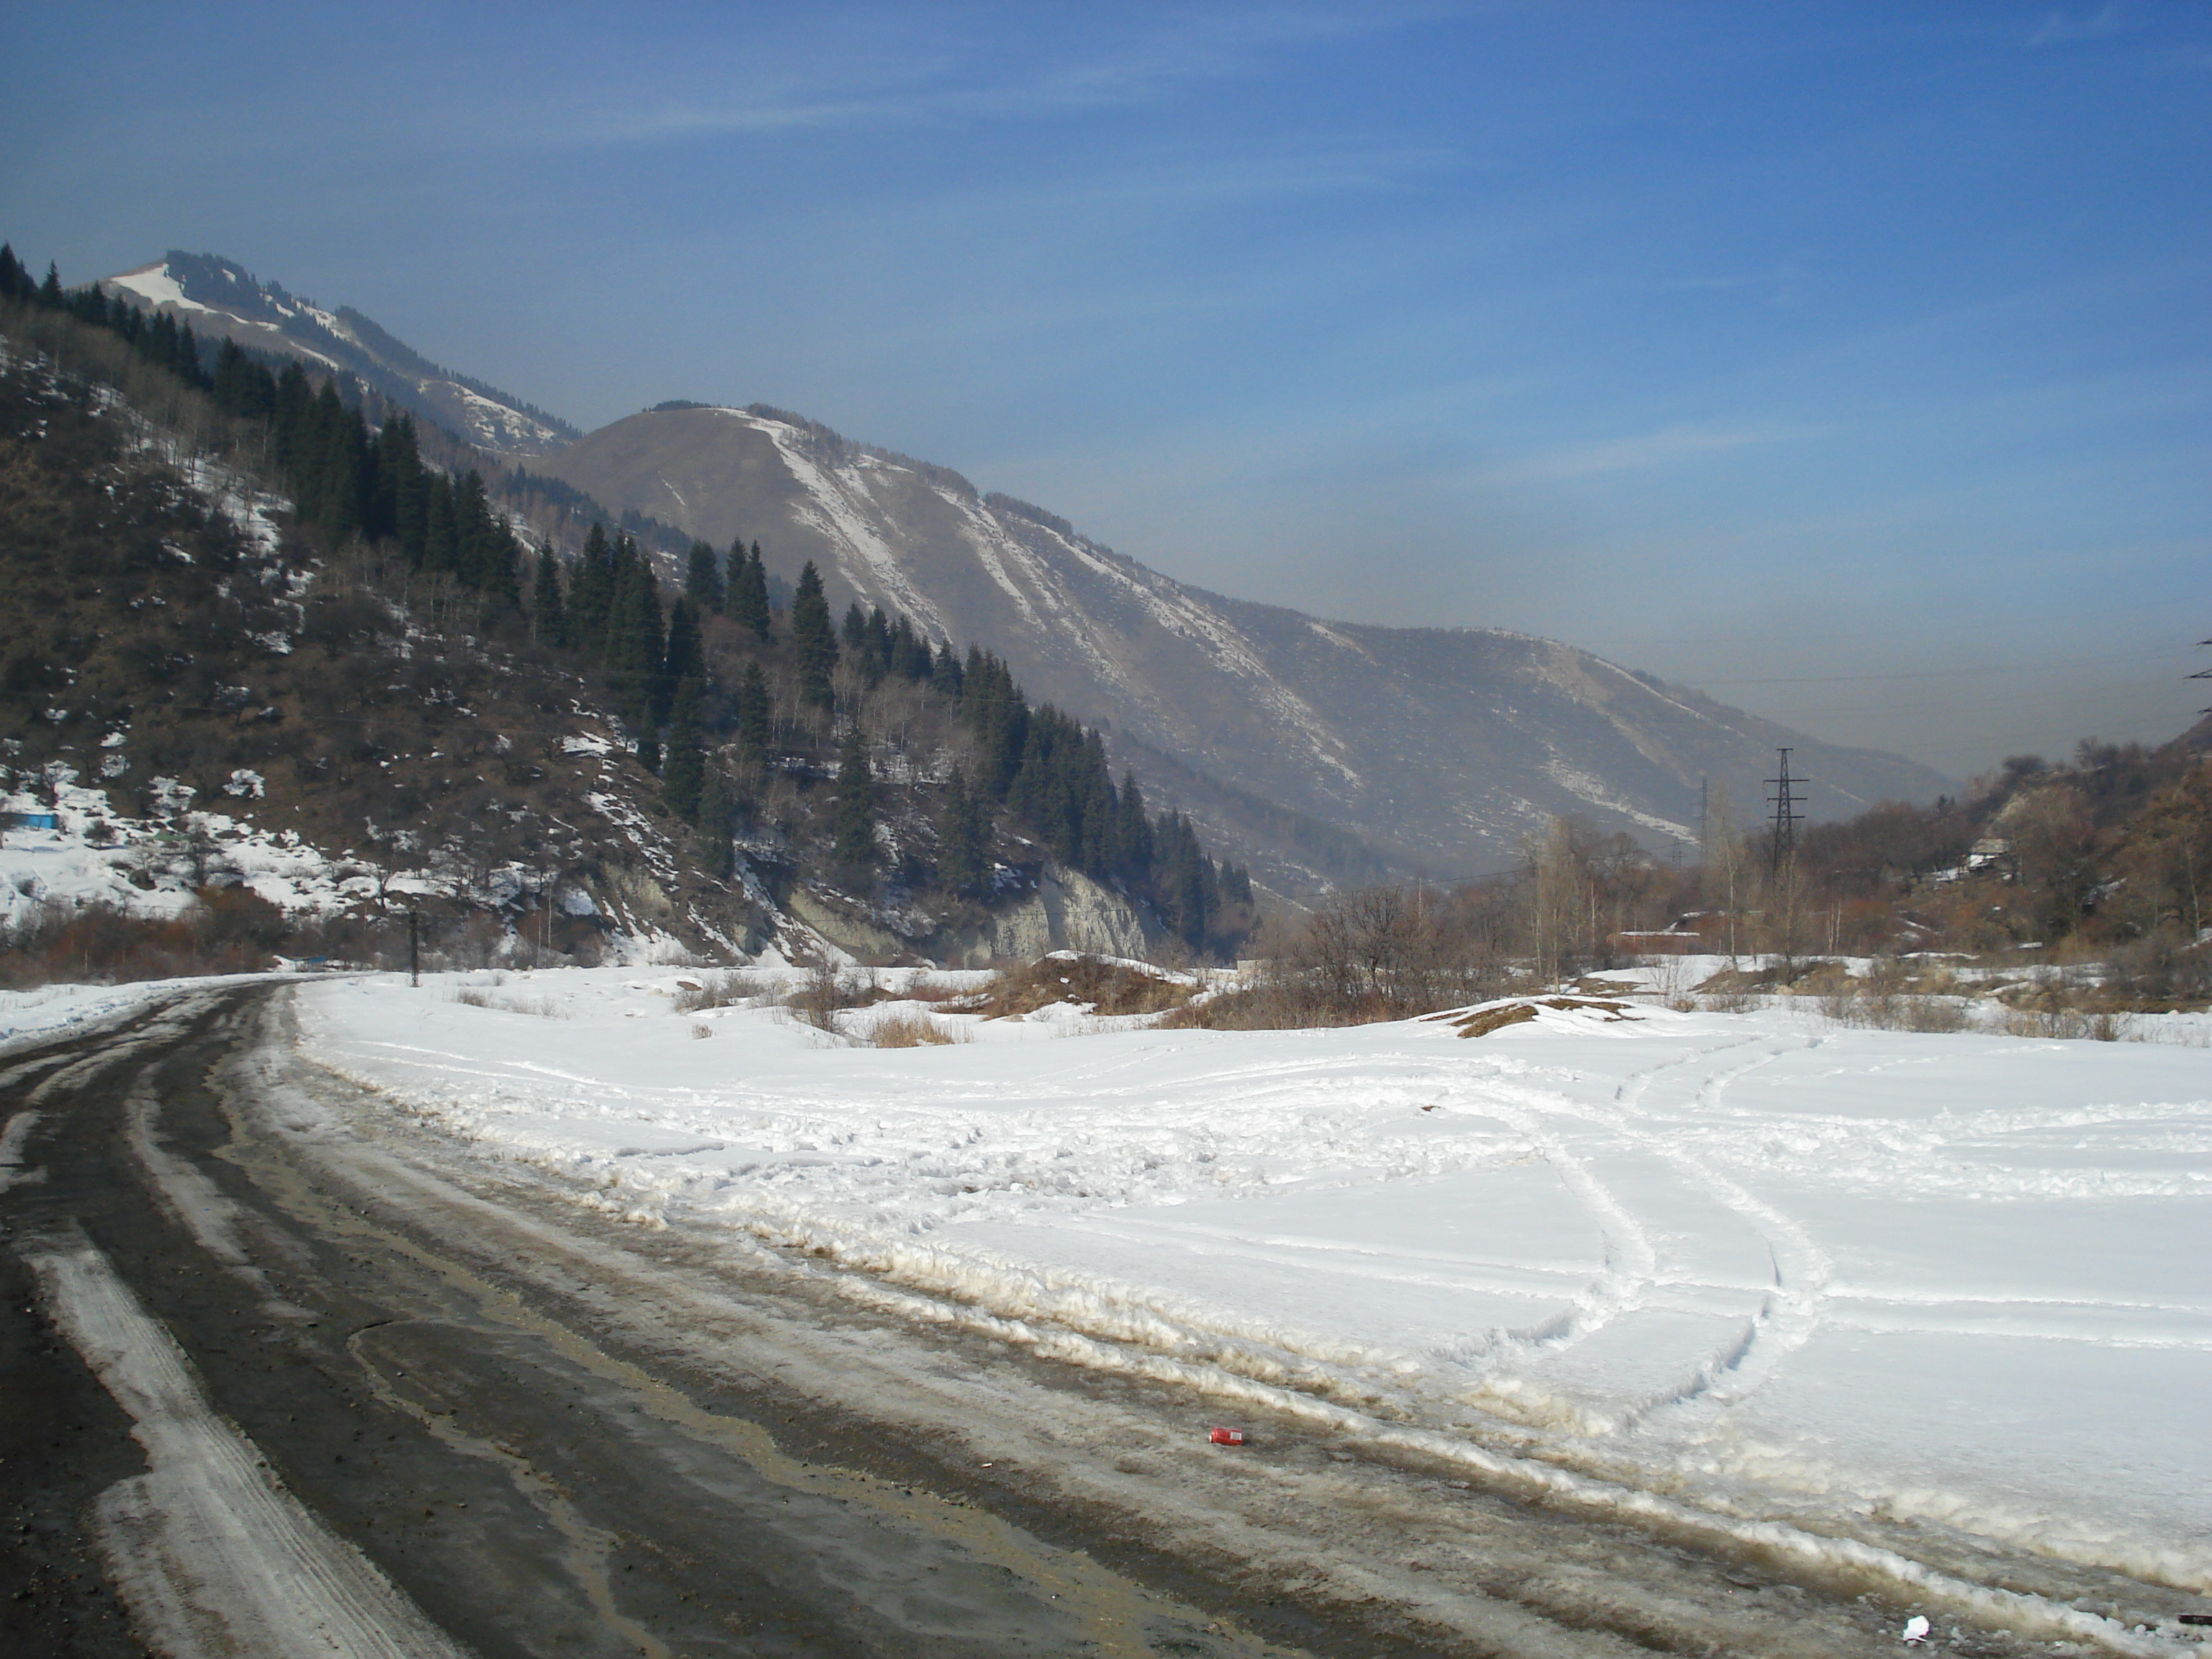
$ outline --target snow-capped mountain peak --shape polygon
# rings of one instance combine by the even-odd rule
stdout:
[[[258,279],[236,263],[213,254],[189,254],[173,249],[163,259],[103,279],[100,286],[112,295],[121,293],[146,308],[174,313],[204,337],[228,337],[246,348],[351,374],[380,395],[493,453],[520,457],[544,456],[580,436],[576,428],[514,396],[429,361],[350,307],[330,311],[288,292],[279,283]]]

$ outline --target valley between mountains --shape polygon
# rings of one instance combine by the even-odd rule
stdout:
[[[222,260],[179,255],[94,286],[39,285],[0,248],[0,928],[1,1648],[97,1659],[564,1655],[1625,1659],[1652,1654],[1847,1659],[1929,1638],[1961,1659],[2184,1659],[2212,1626],[2206,1100],[2202,737],[2008,774],[2008,793],[1855,818],[1822,855],[1887,895],[1806,890],[1720,824],[1690,873],[1701,785],[1745,802],[1786,744],[1828,814],[1942,786],[1904,760],[1826,748],[1564,644],[1491,630],[1361,627],[1199,591],[1094,542],[1052,514],[778,410],[670,404],[588,434]],[[1407,874],[1462,875],[1528,860],[1516,877],[1430,897]],[[2034,939],[2108,949],[2094,976]]]
[[[1280,888],[1295,891],[1389,873],[1462,877],[1510,866],[1525,836],[1556,816],[1573,814],[1656,851],[1696,847],[1701,784],[1757,808],[1778,745],[1792,745],[1814,817],[1846,817],[1884,799],[1929,799],[1950,781],[1901,757],[1830,745],[1560,642],[1484,628],[1408,629],[1324,621],[1253,599],[1211,594],[1097,543],[1050,511],[979,489],[956,471],[855,441],[788,410],[669,404],[586,434],[481,382],[430,364],[357,312],[313,306],[213,256],[175,253],[105,285],[200,330],[354,375],[373,392],[459,434],[496,484],[504,475],[519,522],[573,552],[594,508],[636,529],[673,566],[687,541],[759,543],[772,579],[789,584],[810,560],[822,570],[833,610],[876,605],[939,639],[981,642],[1003,657],[1031,696],[1105,730],[1113,757]]]

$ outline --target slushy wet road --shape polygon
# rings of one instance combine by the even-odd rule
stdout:
[[[541,1172],[488,1160],[299,1058],[281,984],[179,993],[100,1026],[0,1054],[0,1645],[21,1655],[940,1656],[1848,1654],[1890,1650],[1902,1613],[1853,1582],[1797,1583],[1785,1568],[1561,1510],[1420,1463],[1344,1449],[1324,1430],[1257,1419],[1243,1448],[1205,1443],[1213,1402],[1134,1364],[1125,1376],[1054,1363],[1041,1345],[918,1319],[848,1273],[753,1242],[650,1231]],[[2026,1652],[2039,1644],[1969,1626],[1946,1644],[1967,1654]]]

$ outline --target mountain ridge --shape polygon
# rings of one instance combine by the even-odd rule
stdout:
[[[352,373],[389,400],[455,430],[491,458],[575,490],[613,521],[655,521],[716,545],[758,541],[779,587],[817,563],[836,605],[879,606],[942,640],[984,642],[1005,657],[1032,694],[1107,732],[1116,763],[1186,792],[1202,823],[1269,868],[1273,883],[1329,884],[1366,861],[1364,854],[1316,860],[1314,832],[1286,833],[1285,812],[1351,836],[1396,872],[1480,873],[1511,862],[1524,836],[1556,815],[1582,815],[1651,849],[1695,848],[1705,785],[1754,811],[1779,746],[1814,781],[1814,817],[1839,817],[1885,798],[1929,799],[1952,781],[1903,757],[1829,744],[1559,641],[1493,628],[1405,629],[1329,619],[1184,583],[1081,533],[1066,518],[1012,495],[983,489],[957,470],[845,436],[821,422],[776,405],[669,402],[586,433],[426,359],[350,307],[325,312],[215,256],[171,255],[103,283],[236,331],[231,336]],[[589,510],[556,532],[565,545]]]
[[[1695,848],[1701,780],[1754,804],[1782,745],[1824,787],[1814,815],[1838,817],[1887,797],[1928,799],[1951,781],[1902,757],[1830,744],[1559,641],[1495,628],[1409,629],[1331,620],[1186,584],[1082,534],[1058,514],[768,405],[663,408],[611,422],[539,465],[611,507],[646,513],[716,544],[744,535],[789,566],[816,562],[838,602],[881,605],[939,634],[991,641],[1036,694],[1226,784],[1340,827],[1386,853],[1397,867],[1474,872],[1510,862],[1523,836],[1555,815],[1579,813],[1650,847]]]
[[[230,338],[241,346],[344,372],[408,411],[434,422],[495,454],[517,458],[542,456],[583,435],[574,426],[478,379],[433,362],[349,305],[328,310],[288,292],[276,281],[264,282],[222,256],[170,251],[161,259],[100,280],[97,287],[112,295],[120,289],[144,308],[189,321],[202,337]]]

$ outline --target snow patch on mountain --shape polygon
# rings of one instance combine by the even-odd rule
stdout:
[[[1376,662],[1374,654],[1359,643],[1317,620],[1308,619],[1306,626],[1314,635],[1370,663]]]
[[[112,285],[126,289],[155,306],[167,305],[184,311],[205,312],[210,308],[186,296],[182,288],[169,272],[165,261],[108,279]]]
[[[1695,830],[1680,823],[1644,811],[1606,787],[1603,781],[1555,755],[1545,766],[1546,774],[1562,787],[1590,805],[1621,815],[1668,838],[1695,847],[1698,838]]]
[[[787,423],[735,409],[720,411],[768,434],[792,474],[806,492],[804,516],[857,562],[860,568],[846,568],[840,572],[850,586],[884,593],[895,608],[939,638],[948,635],[940,612],[909,579],[877,523],[855,504],[856,495],[875,507],[862,464],[841,467],[817,463],[805,434]],[[872,458],[860,458],[876,467],[886,465]]]

